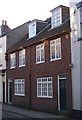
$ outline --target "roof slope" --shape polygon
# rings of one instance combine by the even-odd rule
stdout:
[[[26,36],[17,43],[12,47],[6,51],[9,52],[13,52],[17,50],[28,46],[36,43],[40,41],[42,41],[49,38],[52,38],[60,34],[62,34],[66,32],[70,32],[70,20],[69,19],[66,21],[58,27],[57,27],[53,29],[51,29],[51,24],[50,23],[42,30],[34,37],[29,39],[25,39],[28,38]]]

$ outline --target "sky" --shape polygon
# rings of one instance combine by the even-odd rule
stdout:
[[[47,18],[51,16],[51,14],[50,10],[51,10],[56,7],[60,5],[69,6],[69,0],[0,0],[0,25],[2,24],[2,20],[7,20],[7,22],[8,26],[12,29],[17,27],[18,26],[22,25],[24,23],[29,21],[30,20],[37,19],[41,20],[45,20]]]

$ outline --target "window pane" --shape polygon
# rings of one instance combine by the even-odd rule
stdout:
[[[44,44],[43,44],[36,46],[36,61],[37,63],[44,62]]]
[[[20,79],[14,81],[14,94],[17,95],[24,95],[25,93],[25,87],[24,83],[25,85],[24,80],[21,79],[19,80]]]
[[[10,67],[13,68],[16,66],[16,62],[15,53],[11,54],[10,55]]]
[[[82,24],[82,9],[80,9],[80,21]]]
[[[41,61],[44,61],[44,49],[42,49],[41,52]]]
[[[47,83],[43,83],[42,86],[42,96],[47,96]]]
[[[37,89],[38,91],[37,96],[46,97],[52,97],[52,78],[38,78],[37,81]],[[38,81],[39,80],[41,81]]]
[[[60,51],[61,53],[60,45],[56,45],[56,58],[60,58]]]
[[[37,59],[36,57],[38,63],[40,60],[40,51],[38,49],[37,54]]]
[[[52,49],[52,59],[55,59],[55,46],[52,46],[51,51]]]
[[[41,96],[41,83],[38,83],[38,96]]]
[[[36,34],[36,23],[32,23],[34,24],[30,24],[29,27],[29,38],[35,36]]]
[[[61,58],[61,45],[60,38],[55,40],[54,40],[50,42],[50,46],[51,48],[50,51],[51,49],[50,55],[51,53],[51,60],[56,60],[54,59],[58,60],[56,59]]]
[[[53,28],[60,25],[61,23],[61,14],[60,16],[61,12],[60,8],[56,9],[54,9],[56,10],[52,12],[52,16],[51,20],[52,24],[52,28]]]
[[[21,66],[25,65],[25,49],[19,52],[19,66]]]

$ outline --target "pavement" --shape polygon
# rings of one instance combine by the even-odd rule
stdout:
[[[47,113],[36,111],[31,110],[27,109],[25,109],[17,107],[7,104],[2,104],[2,110],[5,111],[13,113],[24,116],[26,118],[69,118],[67,116],[63,115],[59,115]],[[0,102],[0,104],[1,104],[1,103]]]
[[[0,103],[0,120],[2,119],[2,103]]]

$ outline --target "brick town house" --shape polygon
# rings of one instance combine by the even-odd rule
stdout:
[[[7,44],[6,47],[7,51],[9,49],[23,39],[26,39],[27,38],[28,28],[28,22],[27,22],[21,25],[16,28],[12,29],[6,36],[6,40],[7,38],[6,43]],[[9,96],[8,94],[8,101],[7,99],[8,103],[10,103],[12,99],[11,95]],[[8,90],[9,92],[9,94],[11,94],[11,90],[12,90],[10,86]],[[6,62],[8,58],[7,57],[6,55],[5,58]],[[11,85],[11,82],[9,82],[9,85]],[[6,51],[5,52],[6,54]]]
[[[70,65],[71,61],[70,46],[70,35],[69,14],[69,8],[61,5],[55,8],[56,9],[51,10],[52,16],[51,18],[44,20],[46,21],[36,20],[36,19],[32,21],[28,22],[28,29],[26,38],[21,40],[17,43],[7,50],[6,55],[7,59],[6,64],[7,62],[7,76],[6,80],[7,84],[7,102],[21,107],[28,108],[40,111],[55,113],[59,111],[59,112],[66,111],[66,113],[70,114],[72,110],[72,98],[71,77],[71,70]]]

